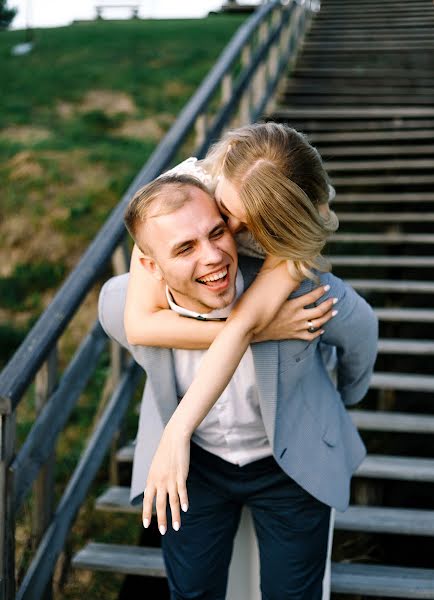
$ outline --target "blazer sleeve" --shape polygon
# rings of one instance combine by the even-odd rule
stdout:
[[[98,308],[98,314],[101,325],[107,335],[125,348],[130,350],[131,348],[127,340],[123,322],[129,273],[121,275],[111,278],[104,284],[99,295]]]
[[[337,387],[346,406],[352,405],[362,400],[368,390],[376,359],[378,342],[378,320],[372,308],[355,290],[341,280],[330,273],[322,273],[321,278],[321,283],[331,285],[326,297],[337,297],[339,302],[335,305],[338,312],[324,327],[325,332],[320,339],[325,343],[336,346],[338,359],[337,366]]]

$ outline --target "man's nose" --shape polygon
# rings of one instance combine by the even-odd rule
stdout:
[[[221,250],[217,244],[213,241],[209,241],[204,244],[203,248],[202,259],[205,264],[214,264],[219,263],[222,259],[223,254]]]

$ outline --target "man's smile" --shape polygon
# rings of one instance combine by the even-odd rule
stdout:
[[[226,266],[220,268],[220,269],[207,274],[197,279],[198,282],[211,288],[220,290],[225,288],[229,283],[229,275],[228,266]]]

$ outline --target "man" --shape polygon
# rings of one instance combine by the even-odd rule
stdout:
[[[178,527],[168,528],[161,541],[173,600],[190,599],[224,600],[234,535],[243,504],[250,508],[258,537],[263,598],[269,600],[317,600],[321,599],[330,521],[330,506],[343,510],[348,506],[350,477],[365,456],[365,448],[344,407],[359,401],[367,391],[376,353],[377,323],[371,308],[354,291],[329,273],[321,274],[321,287],[310,295],[298,298],[317,287],[312,280],[303,281],[291,302],[306,305],[326,294],[323,285],[330,285],[329,296],[338,298],[338,313],[327,324],[321,340],[338,348],[337,391],[326,370],[316,337],[313,341],[296,339],[255,343],[246,353],[228,387],[192,436],[190,469],[187,482],[189,508]],[[234,241],[206,188],[188,176],[165,176],[146,186],[136,197],[133,214],[127,210],[126,222],[144,256],[141,262],[148,272],[165,284],[171,309],[185,316],[214,319],[227,317],[237,296],[251,283],[260,266],[258,261],[243,258],[240,270]],[[127,348],[148,375],[141,412],[133,470],[131,500],[141,499],[151,461],[165,427],[194,376],[201,352],[128,345],[123,324],[127,275],[112,279],[104,286],[100,299],[100,320],[107,333]],[[306,329],[313,314],[304,310]],[[280,338],[270,325],[270,338]]]

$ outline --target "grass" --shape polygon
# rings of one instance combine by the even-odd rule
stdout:
[[[0,78],[3,84],[0,99],[0,175],[1,189],[0,216],[0,367],[6,362],[50,300],[61,282],[73,267],[139,169],[145,162],[242,21],[242,16],[217,16],[201,20],[131,21],[78,23],[68,27],[35,31],[35,48],[30,54],[19,57],[11,56],[11,47],[24,40],[24,32],[8,31],[0,33]],[[59,440],[56,449],[55,496],[59,499],[91,432],[109,369],[109,354],[105,353]],[[107,484],[107,462],[100,471],[89,495],[78,516],[67,543],[63,564],[68,566],[68,557],[88,540],[136,543],[141,529],[137,516],[95,513],[94,500]],[[72,600],[85,595],[95,600],[115,600],[122,580],[114,575],[71,572],[58,566],[55,577],[57,582],[67,572],[66,584],[57,586],[55,599]],[[74,350],[96,317],[97,288],[91,292],[60,341],[60,372],[64,369]],[[31,528],[32,503],[29,499],[20,514],[17,525],[17,566],[19,578],[23,576],[33,554]],[[35,419],[34,392],[30,389],[17,410],[17,430],[18,446],[23,442]],[[128,414],[126,428],[128,435],[134,436],[138,419],[132,407]]]

